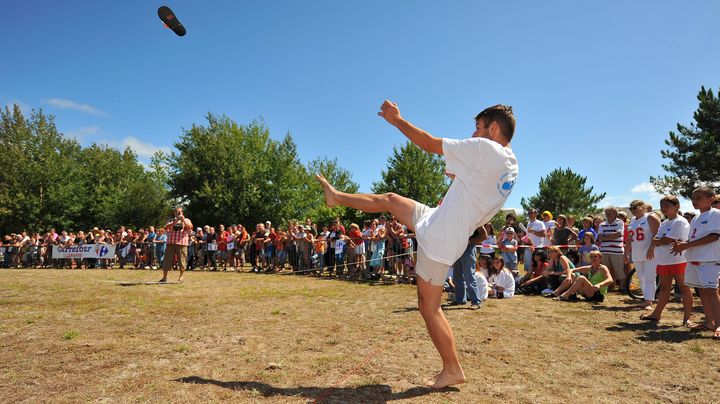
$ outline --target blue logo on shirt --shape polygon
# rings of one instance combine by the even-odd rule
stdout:
[[[498,181],[496,185],[497,189],[501,196],[506,197],[509,195],[512,190],[516,181],[516,177],[513,177],[511,172],[507,172],[501,176]]]

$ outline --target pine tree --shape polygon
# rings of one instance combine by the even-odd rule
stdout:
[[[677,123],[677,132],[671,131],[665,143],[669,148],[661,151],[662,157],[671,161],[666,164],[661,166],[669,175],[658,177],[650,177],[651,182],[659,192],[666,194],[681,195],[689,199],[694,188],[701,186],[710,186],[720,190],[720,144],[720,99],[712,93],[712,89],[707,91],[703,85],[698,95],[699,106],[694,115],[695,123],[691,123],[689,127]]]
[[[596,204],[602,200],[606,194],[593,195],[593,187],[586,187],[587,178],[573,172],[570,168],[565,169],[559,168],[550,172],[548,176],[540,179],[538,193],[528,199],[522,198],[521,203],[523,209],[537,208],[541,211],[547,210],[555,214],[572,214],[578,216],[599,211]]]

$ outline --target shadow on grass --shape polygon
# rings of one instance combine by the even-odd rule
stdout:
[[[606,327],[606,330],[615,332],[622,331],[649,331],[666,330],[674,327],[667,325],[660,325],[657,323],[651,321],[637,320],[640,321],[636,323],[624,322],[620,322],[613,326]]]
[[[596,304],[591,306],[593,310],[597,310],[613,312],[631,312],[635,311],[639,313],[641,311],[635,306],[611,306],[600,304]]]
[[[622,331],[636,331],[640,332],[636,337],[638,340],[648,342],[658,342],[679,343],[704,337],[702,333],[692,332],[687,329],[678,330],[676,327],[669,325],[662,325],[649,321],[645,321],[639,320],[643,322],[636,323],[620,322],[614,326],[607,327],[606,330],[615,332]]]
[[[410,312],[419,311],[419,309],[417,306],[413,306],[411,307],[407,307],[395,309],[392,313],[405,313]]]
[[[700,338],[703,338],[702,333],[692,332],[688,330],[682,330],[664,329],[662,330],[651,330],[644,333],[644,334],[637,337],[639,340],[649,342],[659,342],[657,341],[666,342],[679,343]]]
[[[237,381],[231,382],[208,379],[196,376],[177,378],[173,381],[191,384],[209,384],[233,390],[257,391],[265,397],[279,396],[294,397],[302,397],[319,402],[335,401],[340,402],[382,402],[419,397],[437,392],[456,392],[460,390],[453,387],[437,390],[426,387],[414,387],[401,392],[393,393],[390,385],[372,384],[354,387],[329,388],[319,387],[276,387],[263,382],[251,381]]]

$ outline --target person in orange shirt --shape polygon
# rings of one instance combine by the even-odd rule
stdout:
[[[354,261],[355,273],[356,276],[364,269],[365,245],[362,234],[358,225],[354,223],[352,223],[349,228],[350,229],[348,235],[350,239],[350,248],[352,248]]]

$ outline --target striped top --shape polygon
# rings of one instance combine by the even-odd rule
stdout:
[[[598,236],[615,232],[619,232],[619,236],[611,240],[602,240],[600,247],[600,252],[604,254],[624,254],[624,245],[623,241],[624,223],[621,219],[617,219],[611,223],[604,221],[600,224]]]

